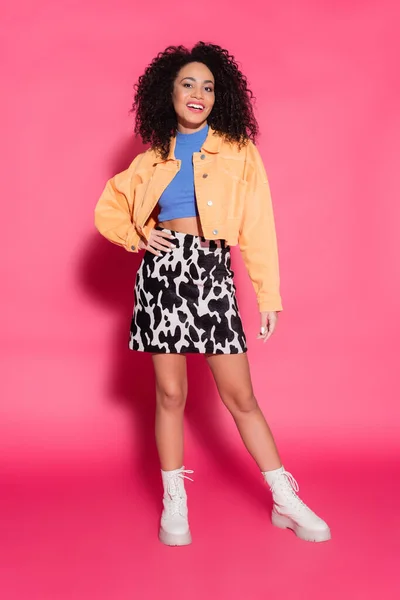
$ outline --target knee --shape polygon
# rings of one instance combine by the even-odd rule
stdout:
[[[157,390],[157,403],[159,407],[165,410],[172,411],[181,411],[185,408],[186,396],[184,391],[177,388],[170,388],[166,389]]]
[[[258,409],[258,404],[256,398],[252,392],[237,392],[224,397],[223,400],[225,404],[228,408],[230,412],[236,415],[245,415],[253,412]]]

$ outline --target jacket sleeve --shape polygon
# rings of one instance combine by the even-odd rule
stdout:
[[[280,287],[279,262],[273,207],[267,175],[259,152],[255,145],[250,141],[248,145],[245,173],[247,184],[247,191],[244,204],[244,209],[239,234],[239,246],[248,273],[254,287],[260,312],[267,311],[283,311],[279,287]]]
[[[108,180],[95,208],[95,225],[99,232],[111,242],[120,246],[131,252],[138,252],[138,245],[140,238],[133,222],[133,213],[134,199],[135,181],[138,177],[134,174],[139,155],[134,160],[128,169],[116,175],[112,178]]]

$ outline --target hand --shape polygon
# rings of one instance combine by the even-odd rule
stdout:
[[[264,343],[269,339],[275,330],[278,319],[278,313],[275,311],[266,311],[260,313],[261,319],[260,333],[258,334],[257,339],[263,339]]]
[[[176,244],[171,244],[168,240],[175,237],[167,232],[154,229],[152,229],[150,233],[148,244],[147,242],[141,238],[138,245],[138,249],[143,249],[152,253],[158,256],[161,255],[160,250],[169,252]]]

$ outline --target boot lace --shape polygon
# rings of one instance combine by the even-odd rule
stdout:
[[[290,492],[294,499],[299,503],[305,508],[308,509],[308,506],[298,497],[296,492],[300,491],[299,490],[299,486],[296,480],[293,475],[289,472],[285,470],[282,474],[282,477],[278,477],[273,483],[270,487],[271,492],[273,492],[276,485],[279,484],[283,485],[286,490]]]
[[[178,514],[184,516],[182,509],[184,502],[184,497],[180,493],[179,478],[184,479],[185,478],[194,481],[191,477],[189,477],[184,473],[194,473],[193,470],[183,468],[178,471],[172,476],[168,479],[167,488],[167,492],[171,500],[168,504],[168,511],[171,516]]]

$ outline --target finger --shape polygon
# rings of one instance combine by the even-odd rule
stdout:
[[[266,342],[273,334],[275,332],[276,326],[277,321],[273,319],[270,319],[268,327],[268,331],[265,336],[263,341]]]
[[[152,247],[158,250],[167,251],[167,252],[171,251],[172,248],[168,246],[164,245],[160,243],[156,240],[152,239],[149,243]]]
[[[263,344],[264,343],[272,336],[273,332],[274,331],[272,327],[271,328],[265,336],[263,340]]]
[[[173,235],[166,231],[156,230],[152,230],[154,233],[154,235],[159,235],[159,236],[171,239],[172,238],[173,240],[174,236]]]
[[[260,329],[258,337],[264,337],[266,333],[268,330],[268,318],[266,313],[261,313],[261,320]]]
[[[167,247],[171,247],[175,245],[171,243],[171,240],[174,239],[170,234],[156,230],[153,229],[149,239],[150,242],[155,241],[160,244]]]
[[[262,313],[261,316],[261,323],[260,332],[258,338],[263,340],[264,342],[268,340],[274,332],[277,320],[274,316],[274,314]]]
[[[146,250],[147,251],[153,254],[158,256],[161,255],[161,252],[155,249],[154,249],[149,245],[147,245]]]
[[[151,243],[154,245],[159,245],[157,246],[161,249],[170,248],[174,247],[174,244],[172,244],[167,240],[164,238],[159,238],[155,236],[153,238],[152,236]]]

